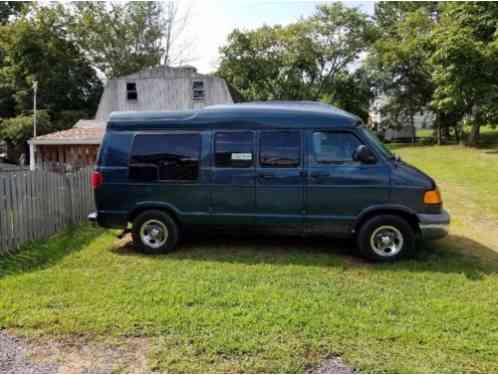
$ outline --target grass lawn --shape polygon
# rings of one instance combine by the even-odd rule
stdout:
[[[347,364],[364,372],[498,372],[498,202],[498,150],[491,147],[473,150],[458,146],[394,146],[401,157],[423,169],[437,179],[454,220],[451,235],[445,240],[421,245],[417,258],[393,264],[370,264],[349,255],[351,243],[326,239],[274,238],[190,238],[173,254],[157,257],[138,255],[127,241],[117,241],[112,232],[84,226],[63,233],[46,242],[33,243],[16,256],[0,259],[0,326],[36,340],[73,337],[91,341],[123,342],[132,338],[147,338],[146,355],[147,370],[175,372],[301,372],[314,367],[330,354],[339,354]],[[115,371],[126,371],[131,368],[121,365]],[[488,132],[489,143],[498,133]]]

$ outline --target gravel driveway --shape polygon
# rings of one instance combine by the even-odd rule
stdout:
[[[32,363],[26,358],[26,346],[21,339],[10,336],[4,331],[0,330],[0,373],[52,373],[57,372],[57,367],[55,366],[40,365]]]

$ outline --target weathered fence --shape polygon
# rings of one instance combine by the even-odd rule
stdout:
[[[42,169],[34,171],[25,171],[0,174],[0,255],[16,249],[24,243],[28,241],[46,238],[72,224],[76,224],[86,219],[88,213],[94,209],[93,193],[90,184],[90,174],[94,167],[87,167],[81,169],[63,173],[59,173]]]

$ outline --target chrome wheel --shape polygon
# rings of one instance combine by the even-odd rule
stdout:
[[[140,237],[142,241],[146,246],[156,249],[162,247],[166,242],[168,238],[168,230],[165,224],[158,220],[152,219],[145,222],[142,226],[140,230]]]
[[[384,225],[379,227],[374,230],[370,237],[370,245],[373,251],[378,255],[384,257],[391,257],[396,255],[402,250],[404,242],[403,236],[400,230],[393,226],[388,225]]]

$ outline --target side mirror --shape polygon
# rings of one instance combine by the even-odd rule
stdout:
[[[378,161],[376,157],[370,149],[365,145],[359,145],[353,154],[353,159],[354,161],[358,161],[364,164],[374,164]]]

